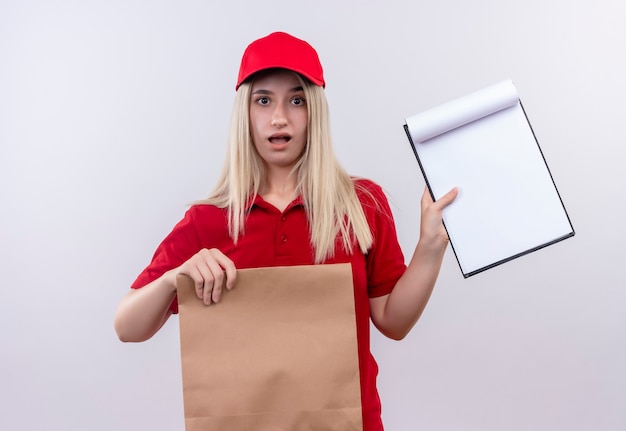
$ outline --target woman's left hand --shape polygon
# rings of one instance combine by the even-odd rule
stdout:
[[[442,213],[443,209],[454,201],[458,194],[458,189],[455,187],[436,201],[433,201],[428,189],[425,187],[421,202],[421,212],[420,241],[432,241],[446,245],[449,240],[448,236],[442,221]]]

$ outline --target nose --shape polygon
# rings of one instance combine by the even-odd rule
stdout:
[[[287,125],[287,120],[284,109],[282,107],[278,106],[273,110],[272,116],[271,125],[278,128],[281,128]]]

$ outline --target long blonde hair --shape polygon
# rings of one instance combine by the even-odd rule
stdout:
[[[328,104],[323,89],[296,74],[302,83],[308,108],[307,144],[299,161],[293,169],[292,174],[297,176],[297,191],[302,197],[309,224],[311,243],[315,251],[315,262],[320,263],[334,255],[336,238],[340,235],[344,249],[352,254],[355,240],[362,252],[367,253],[373,242],[373,237],[355,189],[355,182],[338,163],[333,150],[330,132]],[[231,120],[227,154],[223,170],[216,186],[208,198],[197,203],[214,205],[228,210],[229,233],[236,244],[239,236],[244,233],[246,209],[262,187],[265,176],[265,166],[251,139],[249,117],[249,109],[251,93],[251,82],[241,84],[236,94]]]

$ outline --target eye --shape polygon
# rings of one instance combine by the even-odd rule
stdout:
[[[265,105],[269,104],[270,101],[268,97],[262,96],[264,97],[260,97],[257,99],[257,103],[261,105]]]
[[[296,106],[300,106],[305,105],[305,100],[303,97],[297,96],[292,99],[291,98],[291,103]]]

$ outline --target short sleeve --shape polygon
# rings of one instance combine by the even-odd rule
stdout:
[[[394,219],[387,199],[381,187],[368,180],[358,180],[356,184],[357,192],[374,238],[373,244],[366,257],[368,288],[368,297],[379,297],[390,293],[400,277],[404,274],[406,267],[404,256],[398,241]]]
[[[183,219],[175,225],[172,230],[158,246],[149,265],[140,273],[136,280],[132,283],[131,288],[136,289],[141,288],[160,277],[166,272],[181,265],[201,249],[200,243],[196,229],[195,214],[195,210],[193,206],[185,214]],[[178,313],[178,306],[176,297],[170,307],[171,312]]]

